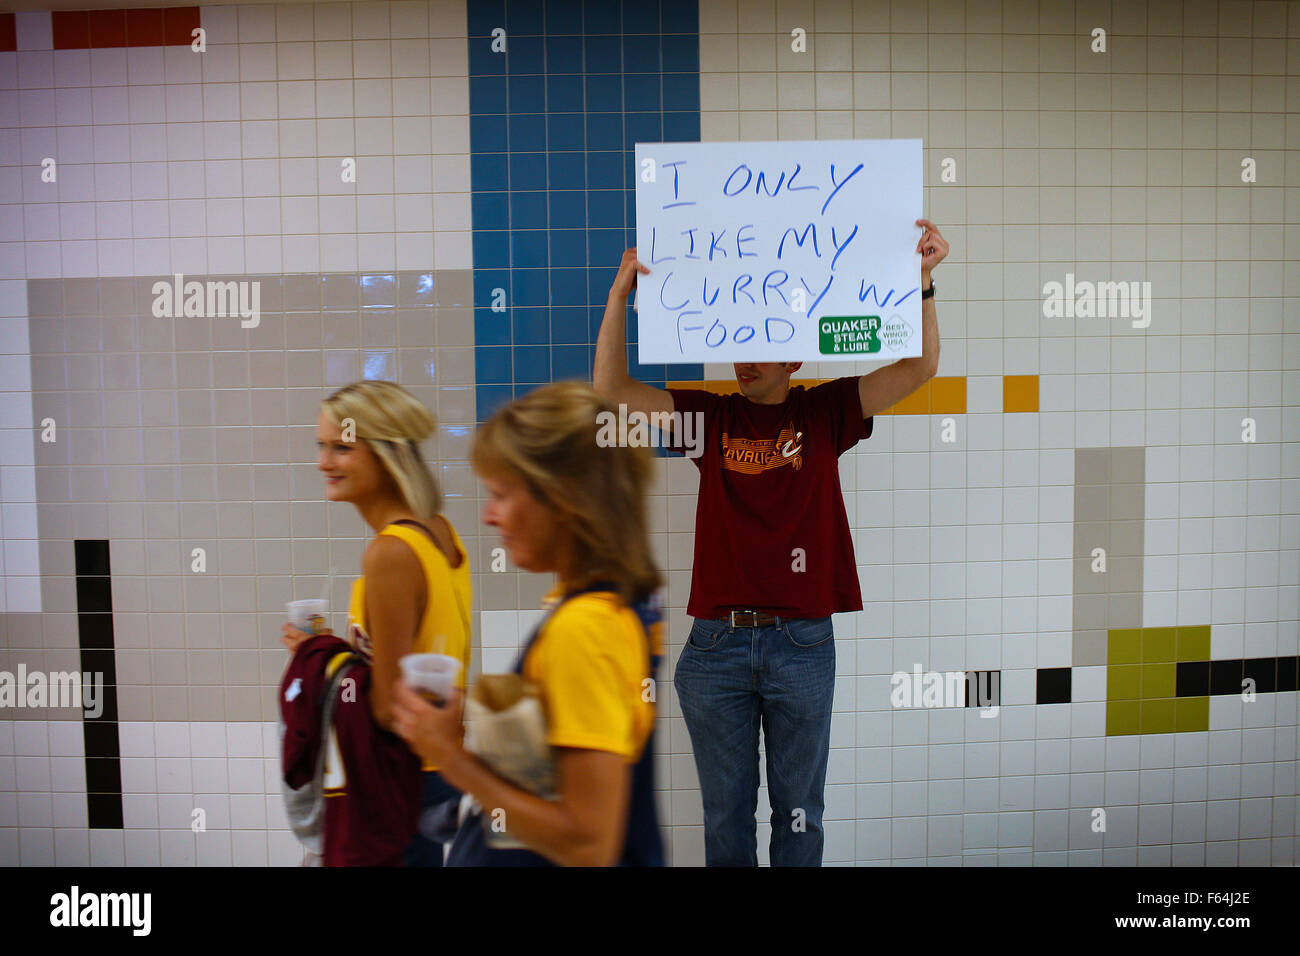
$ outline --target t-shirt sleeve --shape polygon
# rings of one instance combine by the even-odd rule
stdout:
[[[863,417],[861,413],[861,402],[859,390],[859,376],[846,376],[812,387],[807,394],[807,399],[817,418],[829,423],[831,441],[838,457],[861,440],[870,437],[873,429],[873,417]]]
[[[646,670],[644,640],[640,638],[640,627],[633,612],[613,607],[603,598],[573,598],[556,612],[539,642],[537,666],[527,668],[527,676],[540,684],[548,722],[548,741],[552,746],[607,751],[632,759],[637,752],[635,709],[640,701],[639,689]]]
[[[674,412],[680,415],[702,414],[703,428],[696,428],[692,422],[691,433],[695,442],[703,441],[710,422],[717,413],[722,397],[702,388],[675,389],[666,389],[674,400]],[[664,438],[664,448],[686,455],[687,450],[684,444],[684,435],[675,431],[670,440]],[[702,460],[697,447],[691,458],[698,466]]]

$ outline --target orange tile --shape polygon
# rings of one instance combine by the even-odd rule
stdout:
[[[929,414],[931,406],[932,388],[933,379],[924,383],[912,393],[886,410],[886,414]]]
[[[126,10],[127,26],[127,44],[132,47],[159,46],[163,44],[163,10],[159,8],[145,8]]]
[[[175,7],[163,9],[163,45],[190,46],[193,40],[192,31],[201,26],[200,7]]]
[[[90,45],[92,49],[106,49],[110,47],[126,47],[126,10],[90,10]]]
[[[1008,375],[1003,377],[1003,411],[1007,413],[1039,412],[1039,379],[1037,375]]]
[[[930,381],[931,391],[931,414],[965,414],[967,409],[966,377],[962,376],[936,377]]]
[[[52,11],[51,16],[52,38],[52,48],[56,50],[86,49],[90,45],[89,40],[90,20],[87,11]]]
[[[126,18],[124,9],[110,9],[108,10],[93,10],[89,12],[89,47],[96,49],[126,47]]]

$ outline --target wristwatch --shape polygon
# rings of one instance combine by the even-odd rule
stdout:
[[[921,299],[925,299],[932,298],[935,293],[935,285],[932,278],[931,284],[929,289],[923,291],[921,295]]]

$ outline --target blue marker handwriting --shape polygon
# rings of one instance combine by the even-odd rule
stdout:
[[[660,170],[672,169],[671,185],[665,174],[653,185],[655,220],[650,226],[649,248],[640,254],[653,273],[641,279],[645,294],[658,295],[658,305],[676,320],[677,343],[682,354],[698,354],[701,340],[709,350],[744,343],[780,345],[792,341],[800,328],[821,318],[820,305],[837,289],[827,308],[837,314],[856,298],[860,304],[874,298],[874,308],[900,304],[920,289],[881,288],[861,276],[874,270],[867,258],[875,240],[869,191],[874,187],[864,162],[799,162],[755,159],[715,166],[704,176],[683,158],[659,162]]]
[[[651,227],[650,255],[646,261],[651,267],[680,259],[714,262],[721,260],[752,258],[763,254],[772,255],[778,260],[801,253],[816,260],[830,256],[830,270],[836,269],[840,257],[858,235],[860,226],[854,223],[851,229],[829,228],[829,245],[824,249],[815,221],[787,226],[779,235],[770,237],[772,245],[765,243],[762,237],[753,235],[755,224],[749,223],[735,227],[709,228],[693,225],[675,232],[667,230],[661,238],[657,225]],[[825,236],[827,231],[824,224],[820,236]]]

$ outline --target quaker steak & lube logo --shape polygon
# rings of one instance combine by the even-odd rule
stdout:
[[[874,353],[882,350],[879,335],[881,320],[880,316],[826,316],[819,321],[819,350],[821,354],[837,354]]]

